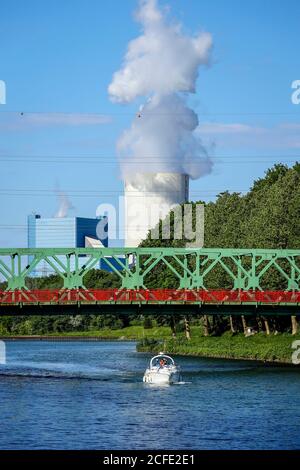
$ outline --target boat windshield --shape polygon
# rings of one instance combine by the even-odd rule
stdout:
[[[163,355],[159,355],[152,358],[150,362],[150,367],[166,367],[174,365],[174,361],[171,357]]]

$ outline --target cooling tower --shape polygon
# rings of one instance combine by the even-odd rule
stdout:
[[[146,238],[147,234],[150,229],[154,228],[160,219],[164,219],[173,207],[188,200],[189,178],[187,175],[176,173],[142,173],[131,176],[127,176],[125,182],[124,214],[125,244],[126,247],[135,247],[139,245],[142,240]]]

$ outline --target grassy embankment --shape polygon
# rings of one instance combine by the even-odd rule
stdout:
[[[227,332],[221,336],[216,336],[204,337],[194,331],[192,339],[188,341],[182,337],[175,339],[168,339],[159,343],[159,342],[145,338],[137,346],[138,351],[143,352],[149,351],[154,352],[159,352],[163,346],[164,351],[170,354],[191,355],[203,357],[217,358],[240,359],[256,360],[260,361],[286,363],[292,363],[292,354],[294,351],[292,345],[295,340],[300,340],[300,335],[293,336],[288,333],[266,336],[263,332],[250,337],[246,337],[242,334],[233,335]]]

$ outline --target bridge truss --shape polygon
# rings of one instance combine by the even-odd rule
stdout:
[[[6,249],[0,249],[0,273],[5,284],[0,293],[0,308],[3,314],[8,311],[4,307],[15,305],[22,307],[37,305],[47,305],[52,307],[64,305],[87,306],[111,306],[140,305],[171,307],[192,305],[199,309],[211,309],[222,306],[224,310],[239,306],[281,306],[283,313],[298,308],[300,301],[300,250],[234,249],[213,248],[209,249],[181,248],[69,248]],[[87,289],[84,283],[86,274],[93,269],[98,269],[101,261],[101,267],[105,267],[118,276],[121,286],[116,289]],[[28,286],[28,278],[35,276],[40,267],[46,265],[61,278],[62,288],[54,290],[30,290]],[[160,279],[171,277],[173,286],[155,285],[157,273],[160,273]],[[275,287],[267,287],[272,281]]]

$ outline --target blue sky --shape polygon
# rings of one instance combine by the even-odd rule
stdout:
[[[58,205],[55,191],[58,187],[67,193],[74,207],[69,214],[84,216],[95,216],[97,205],[103,202],[115,203],[123,188],[116,157],[115,144],[122,130],[129,126],[138,108],[137,102],[127,106],[110,103],[107,88],[114,72],[120,68],[128,42],[139,34],[140,26],[133,20],[133,13],[137,6],[136,0],[87,1],[69,0],[26,0],[2,0],[0,9],[0,79],[5,81],[7,89],[6,104],[0,106],[0,246],[26,246],[26,216],[34,211],[46,216],[54,215]],[[226,190],[247,191],[255,179],[263,175],[264,171],[276,161],[292,162],[300,158],[300,107],[291,103],[291,82],[300,78],[299,36],[300,4],[297,0],[254,0],[250,2],[239,0],[172,0],[160,1],[160,5],[170,5],[170,15],[182,23],[184,31],[191,34],[204,30],[212,33],[214,46],[211,66],[200,70],[196,93],[188,100],[199,116],[200,125],[197,132],[211,150],[215,163],[212,173],[191,183],[191,199],[213,199],[217,193]]]

